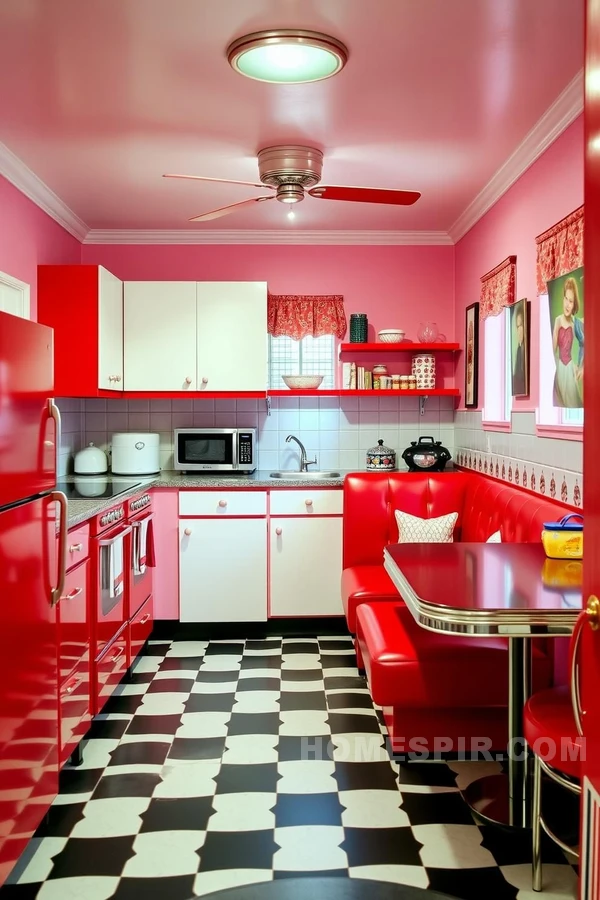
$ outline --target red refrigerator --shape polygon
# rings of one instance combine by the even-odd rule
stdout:
[[[60,422],[58,410],[50,398],[53,392],[53,331],[48,327],[0,312],[0,885],[43,817],[58,788],[58,684],[56,626],[56,607],[64,582],[64,551],[66,540],[66,498],[55,490],[57,453],[60,439]]]

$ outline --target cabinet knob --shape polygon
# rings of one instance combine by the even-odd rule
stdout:
[[[185,378],[185,383],[189,385],[190,383],[191,385],[192,381],[191,376],[190,378],[189,376]]]
[[[113,382],[115,380],[115,376],[111,375],[109,375],[108,378],[109,382]]]
[[[115,380],[117,383],[121,382],[122,378],[120,375],[116,375],[118,376],[115,376]]]
[[[306,499],[305,501],[305,505],[310,508],[313,504],[313,500],[311,499]]]
[[[227,507],[227,501],[225,500],[220,500],[218,504],[219,506],[219,507],[223,508]]]
[[[192,533],[192,529],[190,528],[186,528],[185,530],[184,528],[184,533],[186,536],[190,536]]]
[[[69,552],[72,553],[81,551],[83,549],[83,545],[82,543],[78,543],[69,546]]]
[[[277,536],[280,536],[282,533],[282,529],[281,527],[277,527],[275,530]]]
[[[205,384],[209,383],[208,382],[208,378],[207,377],[203,377],[202,379],[202,383]]]

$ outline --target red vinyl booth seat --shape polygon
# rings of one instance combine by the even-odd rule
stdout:
[[[533,694],[527,702],[524,712],[524,735],[528,743],[549,765],[574,778],[579,778],[581,773],[582,745],[585,739],[578,736],[571,700],[570,686],[559,686]]]
[[[383,567],[383,550],[387,545],[399,541],[394,512],[398,509],[423,518],[436,517],[455,511],[459,513],[453,540],[484,542],[496,531],[500,529],[503,542],[539,542],[544,521],[556,520],[571,511],[563,505],[496,480],[472,472],[422,473],[400,473],[356,473],[347,475],[344,484],[343,553],[342,596],[348,627],[353,635],[356,631],[356,608],[361,603],[387,600],[397,602],[400,598]]]

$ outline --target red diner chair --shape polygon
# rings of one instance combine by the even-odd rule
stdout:
[[[570,685],[558,686],[535,693],[528,700],[524,709],[524,736],[533,753],[534,767],[532,814],[532,884],[534,892],[542,890],[541,829],[564,851],[578,857],[578,851],[564,843],[550,828],[542,816],[542,777],[544,773],[551,779],[575,795],[581,795],[580,774],[581,756],[584,744],[582,724],[583,713],[581,708],[579,666],[579,649],[583,628],[589,618],[585,610],[579,615],[570,643]]]

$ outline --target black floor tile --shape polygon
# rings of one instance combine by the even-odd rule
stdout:
[[[483,836],[481,846],[490,851],[496,863],[501,866],[524,864],[532,864],[532,855],[531,832],[523,832],[519,830],[512,830],[486,825],[478,825]],[[545,864],[564,864],[565,856],[559,847],[542,831],[542,859]]]
[[[323,691],[288,691],[282,690],[280,698],[280,707],[281,711],[305,710],[313,710],[326,711],[327,707],[325,695]]]
[[[323,654],[321,657],[321,664],[326,673],[327,669],[352,668],[356,668],[357,666],[356,656],[354,651],[344,654]]]
[[[329,722],[332,734],[372,733],[375,734],[380,734],[380,729],[377,717],[373,714],[350,714],[331,711],[329,714]]]
[[[66,794],[89,793],[94,790],[103,773],[104,769],[85,769],[74,767],[65,767],[60,771],[59,782],[60,794]]]
[[[307,760],[332,760],[334,748],[328,735],[320,735],[318,736],[279,736],[278,755],[279,762],[285,762]]]
[[[152,644],[148,643],[145,646],[141,657],[149,657],[164,656],[168,651],[172,645],[172,641],[160,641],[162,642]]]
[[[486,868],[440,869],[427,868],[430,889],[449,894],[462,900],[479,900],[483,897],[492,897],[496,900],[516,900],[518,893],[518,889],[507,882],[498,868],[490,867]],[[544,898],[542,893],[539,898]]]
[[[225,643],[218,643],[210,642],[205,651],[205,656],[224,655],[229,655],[241,657],[244,649],[244,641]]]
[[[83,812],[86,802],[81,803],[52,805],[49,809],[47,814],[35,833],[35,836],[40,838],[49,837],[68,837],[76,823],[80,821],[83,817]]]
[[[165,799],[161,798],[153,799],[148,808],[141,816],[142,822],[140,833],[148,832],[181,830],[192,831],[205,831],[209,818],[213,812],[212,797],[195,797],[189,798]]]
[[[353,644],[350,636],[346,639],[340,639],[324,638],[319,640],[319,645],[322,651],[335,651],[339,650],[346,651],[353,650]]]
[[[447,787],[456,787],[456,774],[443,762],[422,762],[414,762],[400,763],[398,781],[402,791],[402,784]]]
[[[120,720],[116,719],[106,720],[98,719],[94,719],[85,736],[85,740],[94,739],[121,739],[130,724],[131,719],[124,719]]]
[[[196,682],[211,684],[233,683],[238,681],[239,675],[239,670],[215,671],[204,671],[200,669],[196,678]]]
[[[0,890],[0,900],[36,900],[43,883],[35,883],[31,884],[5,884]]]
[[[321,871],[317,870],[285,871],[275,871],[273,880],[279,880],[293,878],[323,878],[327,877],[338,878],[348,878],[348,869],[337,869],[333,870],[327,870]],[[321,900],[320,897],[313,900]],[[402,900],[399,896],[398,900]]]
[[[108,775],[101,778],[92,796],[92,800],[103,799],[113,799],[129,797],[151,797],[156,787],[162,780],[158,774],[146,773],[139,772]]]
[[[155,679],[149,687],[147,693],[151,694],[171,692],[178,693],[190,693],[195,681],[195,677],[185,678],[180,678],[175,676],[174,678]]]
[[[266,734],[275,735],[279,733],[279,729],[281,722],[279,713],[232,713],[228,727],[228,735],[231,736],[250,734]]]
[[[172,745],[167,758],[167,764],[169,759],[182,760],[199,760],[220,759],[224,753],[225,747],[225,737],[211,737],[207,738],[175,738]]]
[[[274,810],[275,814],[276,827],[314,825],[342,825],[342,813],[344,809],[335,792],[321,794],[279,794]]]
[[[366,679],[362,676],[327,676],[325,671],[324,676],[325,691],[363,689],[367,687]]]
[[[172,715],[142,715],[134,716],[129,723],[127,730],[127,734],[136,735],[150,734],[163,735],[174,735],[177,730],[181,725],[181,714],[174,714]]]
[[[240,670],[261,669],[268,669],[281,670],[282,660],[280,655],[251,655],[249,656],[243,656],[241,662]]]
[[[155,673],[151,672],[135,672],[128,675],[126,679],[126,684],[137,684],[141,685],[146,684],[151,684],[154,679]]]
[[[347,692],[336,694],[329,693],[327,696],[327,703],[330,710],[359,709],[367,709],[372,710],[373,706],[371,698],[368,693],[361,693],[357,692]]]
[[[102,714],[119,714],[134,715],[142,701],[144,695],[122,695],[120,696],[113,696],[107,701],[102,710]]]
[[[236,692],[261,691],[274,691],[279,692],[281,687],[281,681],[280,676],[265,678],[260,677],[258,678],[240,678],[238,682]]]
[[[215,779],[217,787],[215,794],[251,792],[276,792],[277,781],[282,777],[278,775],[276,763],[267,763],[263,764],[255,764],[251,766],[234,764],[223,766]]]
[[[190,900],[194,895],[193,888],[196,875],[186,875],[186,876],[152,878],[121,878],[116,892],[112,895],[111,900]]]
[[[211,871],[231,868],[233,864],[238,869],[271,869],[274,854],[278,847],[275,842],[273,829],[259,831],[219,833],[220,832],[208,832],[203,846],[200,850],[200,864],[199,871]]]
[[[416,840],[410,827],[398,828],[351,828],[344,828],[345,838],[340,846],[347,854],[349,866],[390,865],[409,865],[418,866],[422,865],[419,853],[422,844]]]
[[[402,809],[408,814],[411,826],[440,823],[449,824],[458,824],[473,825],[473,819],[469,808],[459,792],[426,793],[406,792],[402,796]]]
[[[62,851],[54,856],[52,869],[48,879],[66,878],[81,876],[120,876],[127,860],[134,855],[133,850],[134,835],[109,838],[70,838]]]
[[[284,640],[282,646],[282,655],[285,656],[293,654],[313,655],[318,656],[319,654],[319,643],[315,640],[310,641],[308,640]]]
[[[323,682],[323,673],[320,666],[310,669],[283,669],[281,675],[282,689],[285,689],[285,681],[296,682],[305,682],[314,681]]]
[[[231,712],[235,701],[235,693],[191,693],[185,704],[185,713],[196,713],[212,711]]]
[[[251,651],[266,650],[280,649],[282,645],[282,638],[275,638],[271,639],[266,639],[262,640],[256,639],[250,639],[246,641],[246,649]]]
[[[340,791],[353,790],[397,790],[395,775],[390,765],[386,760],[379,762],[336,762],[333,776],[337,783]]]
[[[163,765],[170,748],[170,743],[166,741],[141,741],[139,742],[121,743],[117,748],[110,753],[111,759],[109,766],[130,765],[138,764],[145,765]]]
[[[197,656],[193,657],[165,657],[161,663],[159,669],[160,672],[171,671],[175,673],[178,671],[198,671],[200,668],[204,658],[203,656]]]

